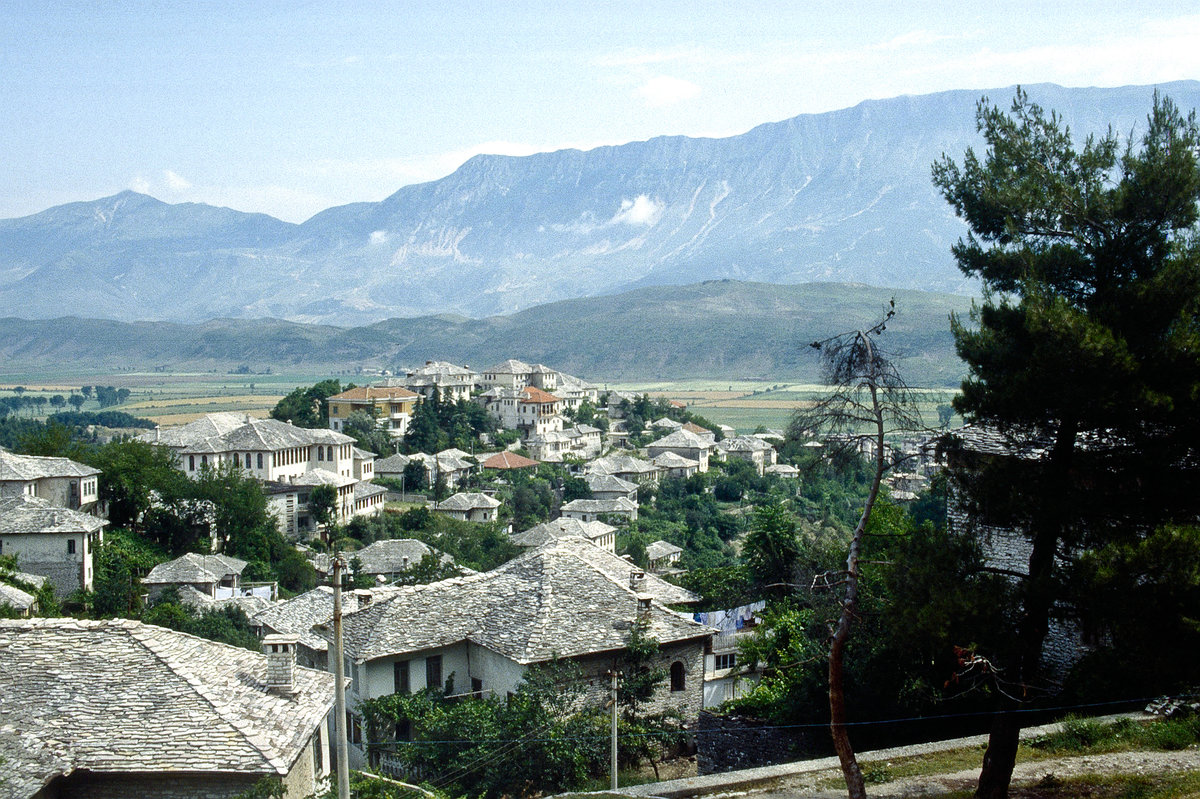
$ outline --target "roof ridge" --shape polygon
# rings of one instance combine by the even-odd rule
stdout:
[[[139,643],[175,674],[187,683],[197,695],[210,705],[219,718],[234,729],[263,760],[279,774],[287,775],[290,765],[279,758],[268,753],[264,743],[248,724],[235,718],[230,718],[225,709],[206,689],[203,682],[183,664],[167,656],[158,646],[153,634],[146,629],[153,626],[130,621],[120,626],[126,627],[131,637]],[[185,633],[173,631],[180,635],[233,649],[239,649],[230,645],[210,641]]]

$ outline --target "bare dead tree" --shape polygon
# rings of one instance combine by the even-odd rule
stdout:
[[[832,446],[871,454],[874,468],[868,495],[849,544],[845,570],[839,573],[819,575],[813,587],[844,588],[839,617],[831,625],[828,671],[831,734],[851,799],[866,797],[863,775],[850,742],[846,724],[844,674],[845,652],[857,613],[862,541],[885,474],[896,462],[888,456],[886,437],[896,433],[921,429],[921,417],[913,394],[900,375],[891,356],[878,346],[878,340],[895,314],[894,299],[880,322],[869,328],[841,333],[810,345],[821,353],[823,380],[833,390],[824,398],[798,413],[793,423],[815,435],[825,434],[826,442]]]

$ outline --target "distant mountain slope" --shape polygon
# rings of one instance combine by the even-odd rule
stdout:
[[[817,362],[806,343],[857,324],[871,324],[894,295],[899,313],[887,330],[886,346],[906,356],[901,362],[907,378],[917,385],[950,385],[958,382],[963,370],[954,353],[948,326],[949,313],[968,309],[970,300],[961,296],[820,283],[784,286],[723,280],[684,286],[647,287],[616,295],[551,303],[511,315],[474,319],[445,315],[391,320],[349,329],[272,320],[216,320],[197,325],[154,322],[128,323],[72,318],[32,321],[0,318],[0,360],[10,369],[78,363],[94,368],[168,366],[175,368],[228,368],[245,363],[255,369],[344,369],[362,365],[397,369],[437,358],[481,368],[511,357],[545,363],[590,379],[615,381],[683,378],[815,380]]]
[[[132,192],[0,222],[0,306],[27,317],[76,316],[196,321],[217,317],[269,317],[344,325],[446,311],[472,316],[509,312],[560,299],[615,293],[631,288],[725,278],[777,283],[832,281],[954,292],[970,290],[954,267],[948,250],[964,229],[930,183],[930,166],[944,151],[957,158],[978,139],[974,126],[975,105],[982,93],[1005,105],[1014,93],[1009,88],[900,97],[759,126],[743,135],[720,139],[665,137],[587,151],[567,150],[524,157],[476,156],[443,180],[404,188],[379,203],[359,203],[326,210],[300,225],[203,205],[170,206]],[[1112,128],[1125,134],[1144,123],[1153,88],[1071,89],[1038,84],[1027,88],[1034,100],[1059,111],[1078,134]],[[1200,107],[1200,83],[1189,81],[1161,86],[1182,108]]]

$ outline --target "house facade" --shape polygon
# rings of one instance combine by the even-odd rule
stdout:
[[[652,460],[658,456],[669,452],[697,462],[699,472],[707,472],[709,458],[715,448],[715,444],[710,433],[706,436],[694,432],[685,426],[647,445],[647,454]]]
[[[93,552],[103,540],[103,529],[109,522],[86,513],[61,507],[39,497],[22,494],[0,499],[0,555],[16,556],[19,570],[46,577],[50,581],[57,595],[68,595],[78,590],[91,591],[94,583]]]
[[[388,380],[384,385],[391,386],[399,383],[411,391],[428,399],[436,393],[443,400],[457,401],[469,399],[478,381],[478,375],[466,366],[460,366],[442,361],[426,361],[424,366],[408,371],[406,377],[401,380]]]
[[[100,471],[67,458],[57,457],[17,455],[0,447],[0,498],[24,495],[42,498],[59,507],[85,512],[94,512],[99,499],[98,486]]]
[[[352,707],[364,699],[452,684],[455,692],[504,697],[516,691],[529,667],[566,657],[579,663],[589,681],[588,690],[600,702],[607,693],[608,671],[621,662],[634,622],[642,621],[659,644],[659,659],[671,675],[650,704],[654,708],[678,707],[687,719],[696,717],[703,703],[704,650],[712,630],[664,605],[695,602],[699,597],[632,568],[628,562],[580,538],[568,537],[540,547],[490,572],[423,585],[378,592],[369,604],[343,618],[347,673],[353,681],[346,700]],[[351,766],[361,767],[367,760],[365,742],[351,746]],[[389,771],[386,753],[379,765]]]
[[[495,521],[497,517],[497,510],[503,503],[485,494],[474,492],[460,492],[435,505],[432,509],[435,512],[458,520],[481,523]]]
[[[377,427],[388,432],[394,438],[402,438],[407,432],[419,394],[401,386],[358,386],[330,397],[327,401],[330,430],[343,432],[346,419],[353,413],[364,413],[374,418]]]

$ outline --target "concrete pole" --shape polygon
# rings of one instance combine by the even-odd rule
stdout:
[[[335,552],[332,564],[334,609],[333,621],[334,637],[334,672],[336,681],[335,692],[335,714],[337,759],[338,799],[350,799],[348,758],[346,704],[342,625],[341,580],[342,562],[340,552]]]

